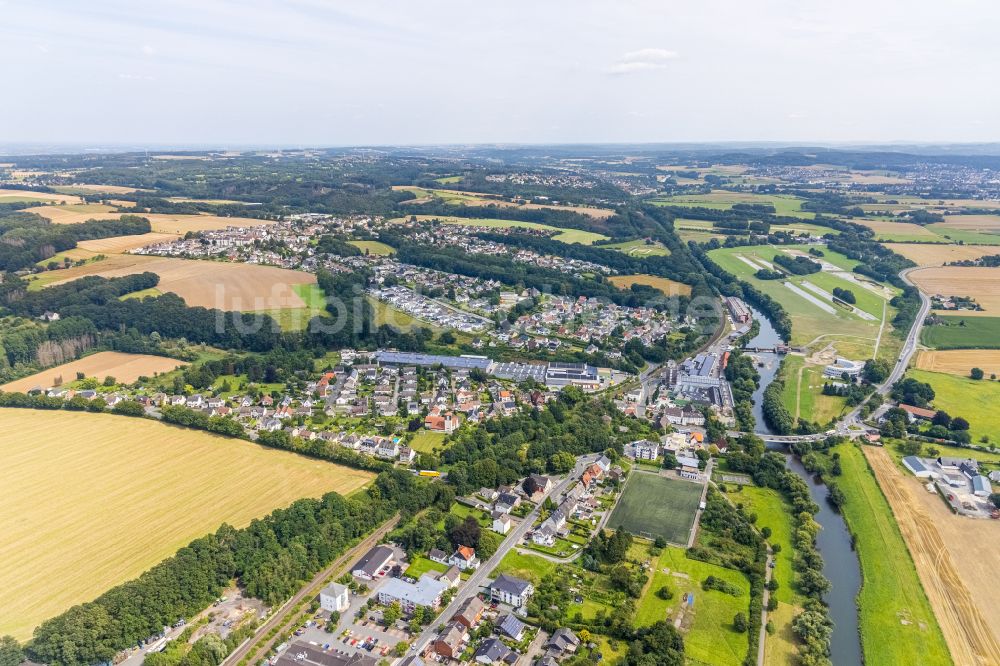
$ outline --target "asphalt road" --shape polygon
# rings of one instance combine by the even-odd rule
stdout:
[[[422,654],[432,639],[437,635],[439,626],[448,621],[465,601],[479,592],[495,567],[531,528],[538,516],[545,498],[556,496],[566,491],[573,482],[582,474],[585,467],[598,458],[597,453],[579,457],[573,471],[563,480],[557,484],[546,494],[529,515],[524,518],[506,537],[492,557],[489,564],[482,564],[462,585],[450,604],[435,618],[413,642],[415,654]]]

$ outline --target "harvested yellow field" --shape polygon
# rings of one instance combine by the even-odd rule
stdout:
[[[105,277],[119,277],[148,271],[160,275],[159,291],[177,293],[188,305],[232,311],[257,311],[302,308],[307,306],[292,285],[314,284],[317,278],[313,274],[268,266],[136,255],[111,255],[106,259],[81,266],[43,273],[46,286],[64,283],[88,275],[99,275]]]
[[[24,212],[34,213],[46,218],[55,224],[77,224],[93,219],[118,219],[123,213],[117,212],[114,207],[101,204],[69,204],[67,205],[52,205],[38,206],[24,209]]]
[[[251,227],[272,224],[274,221],[251,218],[229,217],[209,215],[142,214],[151,221],[152,232],[183,235],[190,231],[194,232],[224,229],[231,226],[238,227]]]
[[[955,663],[968,666],[994,664],[1000,652],[1000,626],[994,620],[1000,616],[1000,599],[986,582],[992,580],[1000,564],[1000,550],[996,546],[1000,538],[1000,525],[997,521],[965,518],[951,514],[936,493],[928,493],[916,479],[905,477],[882,447],[864,447],[864,452],[889,503],[911,555],[927,597],[933,608]]]
[[[10,382],[0,387],[3,391],[26,392],[37,387],[45,389],[58,385],[60,377],[64,383],[75,381],[77,372],[81,372],[88,377],[95,377],[102,380],[109,375],[121,383],[130,383],[135,381],[141,376],[151,377],[157,374],[169,372],[179,367],[186,366],[186,362],[160,356],[106,351],[96,353],[71,362],[56,366],[27,377]]]
[[[273,221],[251,218],[229,217],[210,215],[191,215],[140,213],[123,213],[115,211],[112,207],[99,204],[87,204],[82,206],[43,206],[30,208],[26,211],[39,214],[57,224],[73,224],[83,222],[89,219],[117,219],[123,214],[139,215],[150,220],[152,232],[174,234],[179,236],[190,232],[224,229],[231,226],[240,227],[249,227],[273,224]],[[117,202],[130,204],[132,202]]]
[[[87,240],[78,242],[78,247],[94,253],[113,254],[119,254],[134,249],[158,243],[168,242],[177,239],[179,235],[173,234],[159,233],[151,232],[151,233]]]
[[[962,312],[962,316],[1000,316],[1000,269],[987,267],[931,267],[915,270],[908,275],[917,287],[926,294],[933,295],[937,294],[949,296],[972,296],[984,309],[980,312]]]
[[[37,200],[41,202],[50,201],[71,204],[82,203],[82,199],[77,196],[65,194],[40,192],[15,189],[4,189],[0,188],[0,203],[25,200]]]
[[[61,192],[74,193],[81,191],[91,193],[124,194],[129,194],[140,190],[136,188],[124,186],[94,184],[82,183],[76,183],[68,186],[61,186],[53,188]]]
[[[913,261],[919,266],[935,266],[955,261],[972,260],[982,257],[1000,253],[1000,249],[996,246],[970,245],[918,244],[911,243],[886,243],[885,246],[895,252]]]
[[[77,412],[4,409],[0,411],[0,450],[3,456],[0,478],[4,501],[0,507],[0,625],[0,633],[26,640],[38,623],[142,573],[194,539],[216,530],[224,522],[238,527],[303,497],[317,497],[328,492],[350,493],[369,482],[373,475],[282,451],[262,448],[244,441],[169,426],[150,420]]]
[[[943,241],[943,239],[921,225],[911,223],[882,220],[859,219],[850,220],[868,227],[874,231],[877,235],[896,236],[924,236],[931,240],[937,239]]]
[[[691,286],[671,280],[667,278],[643,274],[637,275],[627,275],[613,276],[608,278],[610,282],[620,289],[627,289],[634,284],[645,285],[655,288],[667,295],[690,295],[691,291]]]
[[[974,231],[994,231],[1000,229],[1000,215],[946,215],[944,224],[951,228]]]
[[[413,192],[417,198],[403,202],[405,204],[420,204],[439,199],[445,202],[458,205],[479,206],[514,207],[525,209],[543,209],[564,210],[578,213],[599,219],[605,219],[615,214],[613,210],[589,206],[581,206],[550,204],[516,203],[503,199],[498,195],[446,189],[427,189],[414,186],[401,186],[392,186],[392,190]]]
[[[962,350],[923,350],[918,353],[916,361],[916,369],[952,374],[967,377],[974,366],[982,369],[987,377],[993,374],[1000,375],[1000,350],[976,349],[964,349]]]
[[[605,219],[610,217],[615,214],[614,210],[602,208],[587,206],[557,205],[548,205],[542,204],[526,203],[519,206],[520,208],[529,209],[548,209],[568,211],[590,216],[599,219]]]

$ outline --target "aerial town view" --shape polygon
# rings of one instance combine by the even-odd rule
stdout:
[[[0,666],[1000,666],[1000,407],[1000,89],[989,84],[1000,6],[973,0],[960,13],[933,3],[587,3],[221,2],[67,3],[0,2],[0,44],[12,93],[0,120]]]

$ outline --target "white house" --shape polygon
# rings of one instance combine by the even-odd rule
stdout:
[[[639,440],[633,443],[635,454],[635,458],[639,460],[646,460],[655,461],[659,456],[659,444],[648,440]]]
[[[320,592],[320,605],[322,609],[331,612],[344,612],[349,606],[349,590],[346,586],[336,583],[331,583]]]
[[[491,600],[501,602],[519,608],[525,604],[534,591],[533,585],[528,581],[501,573],[490,585],[489,590]]]
[[[463,571],[476,569],[479,565],[479,560],[475,555],[475,550],[466,546],[460,546],[452,555],[448,563],[459,568]]]
[[[493,531],[503,535],[507,534],[510,530],[512,525],[512,520],[508,514],[500,511],[496,511],[492,513],[493,522],[492,527]]]

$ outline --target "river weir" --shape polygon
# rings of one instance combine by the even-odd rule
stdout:
[[[786,458],[786,466],[805,480],[813,500],[820,508],[815,518],[822,528],[817,537],[816,548],[824,559],[823,573],[831,583],[831,589],[824,597],[834,624],[831,646],[831,662],[838,666],[855,666],[863,663],[859,629],[859,617],[856,599],[862,583],[860,564],[852,545],[852,538],[842,517],[832,509],[826,499],[826,486],[813,475],[806,471],[797,458],[789,454]],[[767,435],[774,434],[765,423],[762,412],[763,392],[776,376],[780,363],[780,356],[773,353],[757,353],[750,355],[755,359],[760,378],[760,385],[753,395],[754,404],[752,411],[756,423],[755,433]],[[760,324],[760,332],[745,346],[757,348],[773,348],[784,342],[767,317],[758,310],[751,308],[753,316]],[[788,453],[784,445],[768,444],[769,449]]]

